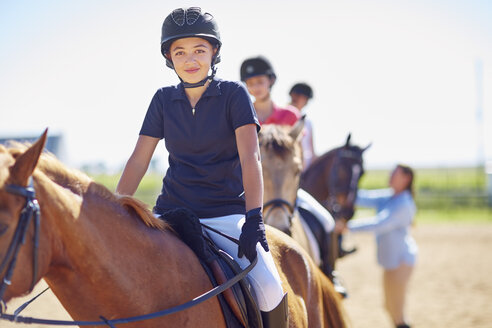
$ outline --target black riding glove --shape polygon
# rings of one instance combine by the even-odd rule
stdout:
[[[265,228],[262,217],[262,213],[261,208],[256,208],[247,212],[245,220],[239,240],[238,257],[245,255],[247,259],[251,262],[255,259],[257,255],[256,249],[256,245],[259,241],[265,251],[269,251],[269,249],[266,238],[265,233]]]

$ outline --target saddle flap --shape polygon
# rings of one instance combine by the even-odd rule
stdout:
[[[233,302],[236,304],[229,304],[232,306],[238,306],[240,310],[242,318],[237,318],[246,323],[246,327],[254,327],[263,328],[261,313],[256,303],[252,286],[247,278],[245,278],[231,288],[231,290],[234,296],[234,300],[228,299],[226,298],[229,303]],[[218,255],[220,265],[226,275],[227,279],[229,279],[240,273],[242,270],[238,264],[230,255],[213,244],[210,244],[211,251],[217,255]],[[211,242],[208,238],[207,241]]]

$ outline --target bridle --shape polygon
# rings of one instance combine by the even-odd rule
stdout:
[[[351,218],[353,215],[353,205],[355,201],[358,183],[359,180],[363,172],[362,161],[361,155],[356,151],[342,148],[336,151],[336,156],[329,175],[327,207],[335,219],[342,218]],[[351,160],[354,162],[350,168],[351,175],[350,182],[347,188],[343,187],[341,188],[337,183],[339,167],[344,165],[344,161]],[[337,195],[347,192],[346,201],[344,202],[350,206],[344,206],[338,202]]]
[[[287,201],[281,198],[276,198],[271,200],[270,200],[263,204],[264,217],[266,220],[271,213],[275,208],[279,208],[283,210],[286,214],[289,222],[289,227],[291,226],[294,213],[296,209],[296,205],[294,205]]]
[[[5,256],[0,266],[0,273],[5,271],[4,277],[0,285],[0,317],[6,311],[6,304],[3,298],[7,288],[11,285],[11,280],[21,246],[25,244],[28,228],[32,221],[34,226],[33,249],[33,274],[32,281],[29,292],[33,291],[36,281],[38,266],[38,262],[37,264],[39,241],[40,219],[40,210],[39,205],[35,197],[35,193],[33,185],[32,178],[30,178],[30,182],[28,187],[24,187],[11,184],[5,186],[5,190],[12,194],[24,197],[26,201],[24,206],[20,213],[19,221]]]
[[[244,278],[254,267],[257,263],[258,259],[257,257],[243,270],[223,284],[219,285],[186,303],[163,310],[143,315],[126,318],[108,320],[102,316],[100,316],[101,321],[75,321],[53,320],[19,316],[19,313],[39,295],[34,298],[17,309],[13,315],[5,313],[7,307],[6,303],[3,299],[6,289],[11,285],[11,280],[21,246],[25,244],[28,228],[32,220],[34,226],[33,249],[33,277],[29,292],[32,292],[36,283],[36,278],[38,274],[38,255],[40,223],[40,208],[36,198],[32,178],[30,178],[29,187],[24,187],[11,184],[5,186],[5,190],[12,194],[24,197],[26,202],[20,214],[19,221],[6,254],[0,266],[0,273],[7,269],[0,286],[0,319],[20,323],[48,325],[75,326],[90,326],[103,325],[115,328],[115,324],[123,324],[152,319],[183,311],[220,294],[231,287]],[[234,238],[227,236],[232,242],[239,243]]]

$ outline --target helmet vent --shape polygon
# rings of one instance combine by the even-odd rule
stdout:
[[[188,9],[187,8],[186,17],[186,21],[187,25],[193,25],[201,15],[201,8],[199,7],[192,7]]]
[[[171,14],[171,16],[174,22],[179,26],[183,26],[185,22],[185,12],[183,8],[177,8],[179,9],[175,9]]]

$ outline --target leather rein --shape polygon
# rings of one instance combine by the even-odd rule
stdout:
[[[29,187],[13,185],[6,185],[5,190],[10,193],[24,197],[26,202],[20,214],[19,221],[15,232],[5,256],[0,266],[0,273],[6,269],[5,275],[0,286],[0,319],[18,323],[49,325],[72,326],[90,326],[103,325],[115,328],[115,324],[123,324],[152,319],[168,315],[188,309],[220,294],[231,287],[244,278],[254,267],[258,260],[257,256],[243,271],[221,285],[219,285],[186,303],[167,309],[144,315],[110,320],[100,316],[101,321],[74,321],[54,320],[19,316],[19,313],[40,295],[38,295],[20,307],[12,314],[5,313],[7,307],[3,297],[8,286],[11,285],[11,280],[21,246],[25,243],[27,233],[29,225],[33,219],[34,228],[33,249],[33,278],[29,292],[32,292],[36,283],[36,278],[38,274],[38,256],[40,221],[40,208],[35,196],[35,192],[31,177]],[[228,238],[238,243],[233,237]]]

